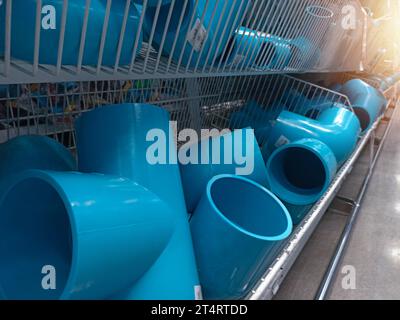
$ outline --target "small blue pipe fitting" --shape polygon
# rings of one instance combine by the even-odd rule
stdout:
[[[74,171],[78,168],[76,162],[71,153],[65,147],[54,140],[45,136],[34,136],[22,136],[14,138],[0,145],[0,196],[1,196],[14,176],[26,170],[35,169],[61,171]]]
[[[261,265],[265,260],[283,240],[289,236],[292,230],[292,222],[288,212],[279,199],[262,186],[246,178],[232,175],[219,175],[210,180],[190,223],[203,291],[205,299],[240,299],[251,290],[259,279],[258,274]]]
[[[174,223],[170,208],[154,194],[147,189],[127,179],[97,174],[83,174],[75,172],[64,172],[29,170],[23,172],[12,182],[0,201],[0,254],[2,262],[0,266],[0,290],[5,298],[22,300],[29,299],[105,299],[131,285],[149,269],[165,248],[172,234]],[[56,286],[50,290],[44,287],[52,283]],[[53,273],[55,283],[50,280]]]
[[[267,173],[263,159],[252,129],[234,130],[234,131],[220,136],[204,139],[198,144],[186,146],[182,146],[179,153],[186,154],[193,152],[197,153],[196,159],[195,163],[181,163],[180,166],[182,181],[185,197],[188,212],[193,212],[197,205],[210,179],[217,175],[224,174],[236,174],[244,176],[265,186],[267,185]],[[202,159],[208,160],[202,162]]]
[[[353,109],[355,113],[359,119],[361,126],[363,132],[367,131],[374,123],[380,115],[384,112],[387,102],[386,98],[384,96],[381,92],[365,82],[359,79],[352,79],[344,84],[340,92],[348,97],[352,105]]]
[[[12,57],[33,63],[36,16],[36,0],[14,0],[12,4],[11,36],[11,53]],[[42,24],[47,23],[46,28],[42,27],[40,33],[39,63],[53,65],[57,64],[57,49],[59,42],[64,0],[42,0]],[[82,0],[69,0],[62,60],[63,65],[77,65],[86,3]],[[99,50],[106,11],[106,0],[91,0],[83,60],[83,64],[94,66],[98,64]],[[107,34],[102,61],[104,66],[114,66],[117,56],[117,50],[123,21],[125,6],[125,1],[113,1],[110,13]],[[140,12],[135,5],[131,5],[126,27],[119,63],[123,65],[130,64],[139,25]],[[0,33],[0,52],[4,52],[5,44],[5,33],[3,28]],[[6,5],[4,1],[0,8],[0,20],[5,22]],[[142,35],[140,35],[136,54],[140,51],[142,42]],[[56,25],[50,24],[54,20]]]
[[[317,201],[325,192],[336,174],[337,166],[336,158],[330,148],[324,143],[319,140],[313,139],[302,139],[283,145],[274,151],[267,161],[268,180],[270,185],[270,190],[282,200],[293,205],[308,205]]]
[[[172,58],[175,63],[180,63],[184,66],[196,67],[197,63],[200,67],[211,64],[214,57],[220,56],[234,32],[239,25],[242,18],[246,13],[249,6],[248,2],[243,0],[221,1],[209,1],[207,6],[207,0],[198,0],[197,8],[195,7],[197,0],[188,0],[185,7],[185,0],[176,0],[175,4],[173,8],[169,25],[166,24],[172,3],[161,6],[155,28],[153,40],[151,45],[158,50],[163,42],[163,36],[166,28],[168,28],[162,50],[164,55]],[[146,16],[144,22],[144,32],[150,35],[157,11],[157,7],[149,7],[146,11]],[[180,24],[180,18],[184,9],[184,17]],[[179,25],[180,26],[177,40],[175,41]],[[212,19],[215,6],[217,6],[215,10],[214,18]]]
[[[75,123],[77,142],[79,170],[83,172],[95,172],[129,178],[155,193],[161,199],[168,204],[171,209],[176,226],[170,241],[160,257],[145,275],[132,287],[114,298],[120,299],[157,300],[167,300],[171,299],[186,300],[194,299],[199,287],[199,282],[196,267],[180,174],[174,137],[174,130],[170,127],[168,111],[156,106],[143,104],[122,104],[105,106],[83,114]]]
[[[328,146],[335,156],[338,165],[341,166],[348,158],[356,146],[359,136],[361,130],[359,120],[353,112],[343,107],[331,107],[320,113],[317,120],[310,119],[306,117],[287,111],[282,112],[276,121],[272,129],[268,138],[268,142],[263,148],[263,152],[264,158],[267,158],[275,149],[284,144],[305,138],[316,139],[321,141]]]
[[[228,58],[221,57],[222,61],[230,65],[233,63],[239,68],[246,67],[244,68],[253,67],[259,70],[270,70],[277,69],[282,70],[287,66],[291,58],[291,47],[288,41],[274,35],[259,33],[258,31],[249,29],[241,26],[235,33],[233,37],[231,46],[226,54],[227,56],[229,54]]]

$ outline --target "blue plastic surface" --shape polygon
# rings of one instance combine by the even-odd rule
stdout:
[[[290,44],[293,58],[291,60],[289,66],[299,69],[312,69],[318,62],[320,58],[321,53],[318,47],[309,39],[305,37],[299,37],[294,39],[288,40]]]
[[[283,143],[292,142],[304,138],[310,138],[319,140],[325,143],[331,149],[335,156],[339,166],[343,164],[353,151],[357,143],[361,129],[359,121],[355,114],[351,111],[343,107],[332,107],[321,112],[316,121],[289,111],[282,111],[268,137],[268,143],[264,146],[263,151],[264,158],[266,158],[278,147]]]
[[[284,201],[293,205],[307,205],[316,202],[328,188],[336,173],[337,167],[337,163],[334,154],[328,146],[319,140],[313,139],[301,139],[282,146],[275,150],[269,158],[267,162],[267,168],[270,187],[271,191]]]
[[[196,145],[195,151],[198,150],[197,164],[189,163],[180,165],[181,174],[187,208],[188,212],[193,212],[197,205],[210,179],[219,174],[239,174],[244,176],[265,186],[267,185],[267,173],[263,159],[252,129],[243,129],[241,130],[235,130],[230,133],[224,135],[206,139]],[[182,146],[179,153],[187,153],[191,151],[190,146]],[[204,164],[200,163],[202,158],[211,160]],[[244,158],[248,163],[240,163]],[[243,172],[237,171],[238,167]],[[203,142],[208,141],[206,146]],[[201,145],[205,146],[203,151]],[[227,153],[225,158],[225,149]],[[246,154],[247,149],[249,153]]]
[[[33,63],[36,13],[36,0],[14,0],[12,4],[12,13],[11,28],[12,32],[11,43],[11,53],[12,57]],[[46,27],[41,27],[40,39],[39,62],[43,64],[57,65],[57,51],[60,35],[63,0],[42,0],[42,22]],[[74,65],[78,64],[78,59],[86,2],[85,0],[69,0],[62,63],[66,65]],[[83,60],[84,65],[97,65],[101,38],[106,10],[107,0],[91,0]],[[116,63],[117,49],[124,16],[125,1],[113,1],[109,18],[108,28],[103,57],[102,64],[108,66],[112,66]],[[135,5],[131,5],[120,58],[120,65],[130,64],[138,28],[140,13]],[[0,52],[4,52],[5,40],[4,22],[0,30]],[[5,1],[0,7],[0,20],[5,22]],[[142,38],[140,34],[137,51],[141,50]],[[50,24],[51,20],[55,20],[55,27]],[[55,19],[51,19],[51,14],[55,14]]]
[[[262,33],[241,26],[235,33],[233,37],[232,44],[233,48],[227,50],[226,55],[229,54],[228,59],[221,59],[229,65],[233,63],[239,68],[255,67],[257,69],[263,70],[278,69],[284,69],[288,64],[291,58],[291,47],[288,41],[277,36]]]
[[[36,169],[60,171],[75,171],[77,168],[77,164],[70,151],[53,139],[43,136],[21,136],[10,140],[0,145],[0,197],[8,185],[13,176],[30,169]]]
[[[105,106],[83,114],[76,122],[76,130],[79,170],[85,172],[97,172],[130,178],[152,191],[170,206],[176,223],[176,228],[166,249],[149,271],[130,289],[116,297],[120,299],[195,299],[195,286],[199,285],[188,220],[188,216],[185,205],[178,163],[168,162],[164,164],[150,164],[146,155],[158,138],[146,139],[147,135],[151,129],[157,129],[156,133],[167,134],[166,140],[157,141],[160,148],[166,148],[166,161],[170,158],[176,158],[176,148],[173,139],[174,133],[168,136],[170,128],[168,111],[156,106],[143,104],[122,104]]]
[[[381,92],[365,82],[359,79],[352,79],[344,84],[340,92],[348,97],[351,103],[355,113],[360,121],[361,127],[363,132],[367,131],[373,124],[380,115],[380,114],[384,112],[387,102],[386,98],[384,96]]]
[[[246,178],[232,175],[220,175],[211,179],[191,220],[191,227],[201,282],[205,299],[239,299],[249,292],[258,280],[258,274],[260,266],[279,243],[289,236],[292,230],[292,222],[288,212],[279,199],[262,186]]]
[[[104,299],[131,285],[148,270],[166,246],[172,233],[174,223],[170,208],[153,193],[147,189],[127,179],[97,174],[88,174],[33,170],[23,172],[14,181],[0,201],[0,255],[2,263],[0,265],[0,289],[6,299]],[[46,271],[45,266],[51,266],[55,272],[55,290],[45,290],[42,283],[51,284],[45,277],[53,272]]]
[[[180,23],[181,14],[184,10],[185,0],[176,0],[172,13],[170,22],[168,26],[166,24],[171,6],[171,4],[161,6],[158,19],[156,25],[152,45],[158,50],[162,42],[165,29],[168,28],[162,50],[164,55],[170,57],[171,55],[174,62],[179,63],[181,60],[181,65],[186,66],[194,67],[198,64],[200,67],[211,64],[214,58],[221,55],[229,40],[238,26],[242,18],[246,13],[249,6],[246,2],[241,0],[221,1],[216,2],[204,0],[198,0],[198,5],[195,7],[197,0],[188,0],[185,10],[184,17]],[[144,32],[150,35],[156,12],[156,7],[151,7],[147,9],[144,24]],[[179,35],[176,41],[177,29],[180,24]],[[217,6],[213,20],[211,20],[215,6]]]

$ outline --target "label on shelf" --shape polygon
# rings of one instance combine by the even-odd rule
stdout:
[[[194,51],[199,52],[202,48],[204,44],[207,35],[207,31],[203,24],[201,22],[199,18],[198,17],[193,27],[189,33],[187,39],[189,43],[193,46],[194,50]]]

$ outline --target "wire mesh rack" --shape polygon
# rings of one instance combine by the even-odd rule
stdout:
[[[73,81],[118,80],[195,77],[204,76],[304,72],[309,71],[359,71],[363,55],[363,42],[365,31],[365,13],[357,0],[256,0],[252,1],[244,0],[142,0],[5,0],[0,2],[0,71],[0,84]],[[356,15],[355,25],[347,29],[343,24],[347,7],[351,5]]]
[[[351,108],[347,97],[313,84],[285,75],[256,75],[250,76],[215,77],[207,78],[140,80],[125,81],[69,82],[50,84],[28,84],[7,86],[5,90],[0,91],[0,144],[16,136],[32,134],[52,136],[71,149],[75,147],[73,121],[83,112],[109,104],[134,103],[148,103],[161,106],[169,111],[172,120],[177,121],[178,130],[189,128],[199,130],[203,128],[232,129],[241,128],[248,125],[238,120],[233,120],[232,115],[240,111],[250,102],[255,102],[267,111],[263,120],[266,124],[276,118],[283,109],[285,109],[305,115],[304,103],[298,96],[308,99],[317,99],[323,97],[344,107]]]

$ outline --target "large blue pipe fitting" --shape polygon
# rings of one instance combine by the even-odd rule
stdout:
[[[214,1],[198,0],[176,0],[172,12],[170,21],[167,27],[167,22],[172,3],[161,6],[159,12],[151,45],[159,50],[163,43],[162,51],[165,56],[172,57],[173,61],[184,66],[194,67],[197,65],[201,67],[211,64],[214,58],[221,55],[231,37],[248,9],[249,4],[246,0]],[[151,34],[158,7],[149,7],[146,11],[146,15],[144,23],[144,33]],[[164,41],[165,28],[168,28]],[[180,19],[182,14],[184,19]]]
[[[264,146],[263,151],[264,158],[267,158],[275,149],[284,144],[305,138],[316,139],[321,141],[328,146],[335,156],[338,165],[341,166],[347,159],[355,148],[361,131],[360,127],[360,123],[357,117],[352,111],[342,107],[335,106],[327,109],[320,114],[316,120],[311,119],[288,111],[283,111],[276,121],[272,129],[268,138],[268,143]]]
[[[313,139],[302,139],[282,145],[274,151],[267,161],[268,180],[270,185],[270,190],[282,200],[292,205],[300,206],[315,203],[325,192],[336,174],[337,164],[335,156],[329,147],[324,143],[319,140]]]
[[[359,79],[352,79],[344,84],[340,92],[348,97],[352,105],[353,109],[355,113],[359,119],[363,133],[364,132],[369,129],[374,123],[379,116],[384,112],[387,102],[386,98],[384,96],[381,92],[365,82]]]
[[[11,36],[11,54],[15,58],[33,63],[34,58],[36,15],[36,0],[14,0],[12,4]],[[42,0],[42,26],[40,32],[39,63],[45,64],[56,65],[58,56],[57,47],[59,43],[64,0]],[[65,30],[62,60],[63,65],[74,65],[78,64],[78,58],[85,12],[86,1],[82,0],[69,1]],[[98,64],[100,45],[106,11],[107,0],[91,0],[83,59],[83,64],[93,66]],[[113,1],[111,8],[104,51],[101,63],[107,66],[113,66],[116,62],[118,45],[123,22],[125,7],[125,1]],[[140,13],[135,5],[131,5],[126,27],[119,63],[123,65],[130,64],[137,35]],[[0,52],[4,52],[5,44],[5,32],[1,29],[0,36]],[[5,1],[0,7],[0,20],[5,22],[6,9]],[[138,42],[137,53],[141,50],[142,36],[140,33]]]
[[[257,276],[260,266],[279,243],[290,235],[292,228],[291,218],[283,204],[269,191],[260,185],[246,178],[232,175],[219,175],[211,179],[191,220],[191,226],[197,262],[205,299],[237,299],[241,298],[254,287],[255,283],[259,280]]]
[[[241,26],[235,33],[231,42],[232,42],[226,53],[227,58],[221,57],[222,61],[229,65],[233,63],[238,67],[253,67],[261,70],[284,69],[289,63],[291,56],[291,47],[288,41],[276,36],[268,34],[264,34]]]
[[[195,162],[180,164],[181,174],[187,208],[188,211],[192,213],[196,207],[210,179],[219,174],[240,174],[267,187],[267,174],[262,156],[257,142],[252,129],[234,130],[234,131],[220,136],[204,139],[198,144],[186,146],[182,146],[179,153],[186,154],[190,152],[196,152]],[[200,161],[205,158],[207,161]]]
[[[76,122],[76,131],[79,169],[83,172],[96,172],[129,178],[152,191],[171,207],[176,225],[175,230],[167,247],[151,269],[131,288],[116,298],[123,299],[194,299],[199,289],[199,284],[185,203],[176,151],[173,128],[170,128],[168,111],[156,106],[141,104],[123,104],[117,105],[105,106],[83,114]],[[161,158],[155,160],[156,155]]]
[[[0,201],[0,254],[2,263],[0,265],[0,282],[3,299],[104,299],[130,286],[150,268],[165,248],[171,236],[174,224],[170,208],[149,190],[127,179],[97,174],[83,174],[75,172],[64,172],[29,170],[22,173],[10,186]]]
[[[76,162],[71,153],[62,145],[57,142],[53,139],[43,136],[21,136],[10,140],[0,145],[0,197],[5,190],[13,177],[26,170],[35,169],[61,171],[74,171],[78,168]]]

